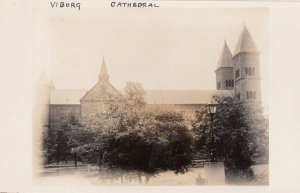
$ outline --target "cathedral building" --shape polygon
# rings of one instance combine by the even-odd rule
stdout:
[[[260,75],[259,52],[246,26],[244,26],[233,55],[225,42],[216,70],[216,89],[212,90],[146,90],[145,101],[149,108],[158,108],[178,112],[182,114],[186,121],[190,122],[195,119],[197,110],[202,106],[212,102],[213,96],[235,96],[240,99],[259,104],[261,101]],[[40,109],[38,115],[44,117],[40,119],[44,126],[51,127],[51,126],[60,125],[69,121],[71,117],[80,120],[85,116],[100,113],[105,111],[105,102],[109,96],[121,96],[123,92],[116,89],[110,82],[106,63],[103,59],[97,82],[89,91],[81,90],[56,89],[51,81],[48,81],[45,74],[41,75],[38,85],[37,96],[41,98],[36,109]]]

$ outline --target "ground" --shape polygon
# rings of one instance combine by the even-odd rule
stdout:
[[[205,185],[208,176],[213,170],[213,174],[219,173],[217,178],[223,178],[222,172],[217,172],[215,168],[212,170],[208,170],[207,167],[189,168],[188,172],[184,174],[176,174],[172,171],[163,171],[158,173],[150,177],[149,183],[146,183],[146,177],[144,173],[140,173],[142,176],[142,182],[141,184],[138,178],[138,171],[126,172],[119,170],[109,170],[111,171],[103,170],[101,172],[97,166],[87,165],[81,165],[79,162],[79,167],[76,169],[70,165],[70,166],[66,168],[64,164],[60,164],[61,167],[51,167],[47,168],[42,171],[40,176],[35,181],[36,186],[41,187],[44,185],[55,187],[56,186],[63,186],[67,184],[72,184],[84,186],[100,186],[109,186],[128,185],[132,186],[147,185],[153,186],[160,185],[164,186],[171,185],[187,186],[200,185]],[[259,175],[261,171],[265,171],[265,169],[269,165],[263,165],[259,166],[255,166],[255,172]],[[267,185],[266,183],[261,185]],[[258,184],[252,184],[255,185],[260,185]],[[224,181],[225,184],[225,178]]]

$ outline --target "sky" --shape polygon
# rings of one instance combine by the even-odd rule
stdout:
[[[34,82],[43,70],[52,81],[57,89],[90,89],[97,81],[103,57],[104,57],[110,77],[110,82],[118,89],[122,89],[128,81],[140,82],[147,89],[216,89],[215,71],[225,40],[233,53],[244,24],[246,25],[252,37],[261,53],[260,58],[263,100],[266,101],[266,95],[268,75],[268,8],[262,8],[180,8],[139,9],[127,9],[97,8],[78,11],[63,11],[52,9],[33,9],[33,56]]]

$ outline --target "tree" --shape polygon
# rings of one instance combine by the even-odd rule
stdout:
[[[186,172],[192,157],[192,136],[184,122],[182,115],[178,113],[148,109],[145,104],[144,97],[145,92],[141,84],[129,82],[125,88],[125,92],[124,96],[109,96],[105,103],[106,110],[99,114],[83,118],[82,122],[78,123],[72,119],[61,127],[59,125],[57,129],[51,130],[47,143],[48,151],[55,155],[60,155],[53,158],[57,161],[73,158],[77,168],[77,160],[83,160],[87,162],[96,164],[102,169],[120,169],[124,171],[135,171],[140,180],[142,173],[146,173],[147,182],[150,176],[161,170],[171,170],[177,173],[182,172]]]
[[[54,161],[58,164],[61,161],[66,160],[69,155],[68,148],[67,140],[68,138],[67,136],[68,124],[59,124],[61,125],[57,125],[50,127],[50,128],[47,135],[45,136],[43,144],[44,146],[45,151],[45,156],[47,159],[47,163],[50,163]]]
[[[146,104],[144,99],[145,91],[141,84],[139,83],[131,82],[127,82],[126,86],[124,90],[125,90],[125,98],[128,103],[128,105],[132,105],[135,108],[140,108],[145,107],[145,103]]]
[[[172,170],[176,172],[184,172],[188,170],[188,166],[191,162],[192,156],[192,147],[193,139],[191,134],[184,122],[184,120],[181,114],[172,112],[161,111],[161,112],[155,112],[156,128],[153,130],[157,132],[156,136],[159,139],[155,139],[151,142],[155,144],[160,148],[160,153],[158,156],[159,160],[157,163],[156,167],[166,170]]]
[[[192,137],[184,122],[182,115],[172,112],[167,112],[154,110],[150,110],[145,107],[144,96],[144,91],[140,84],[134,83],[128,83],[125,89],[125,93],[124,97],[119,97],[111,96],[106,103],[106,112],[88,118],[84,123],[85,130],[94,133],[94,138],[90,147],[94,148],[91,152],[97,152],[96,161],[100,167],[114,169],[119,168],[123,170],[136,170],[139,178],[142,172],[150,175],[160,170],[172,170],[176,172],[185,172],[191,160],[192,144]],[[82,145],[77,148],[85,146]]]
[[[195,146],[198,151],[206,153],[208,155],[212,152],[212,148],[215,148],[215,157],[220,161],[224,161],[226,174],[227,178],[229,179],[234,176],[237,176],[241,179],[245,180],[251,176],[250,166],[260,159],[263,160],[267,160],[268,150],[268,131],[265,119],[262,114],[262,110],[259,106],[244,102],[232,97],[215,97],[215,101],[219,104],[212,124],[210,119],[206,108],[202,108],[199,113],[196,121],[193,125],[193,130],[195,137]],[[211,135],[214,135],[214,141],[213,143]],[[213,132],[210,125],[213,124]]]
[[[89,155],[91,154],[90,151],[93,151],[93,145],[92,141],[94,140],[94,136],[93,133],[83,128],[79,125],[69,125],[70,129],[67,131],[68,139],[67,138],[68,150],[69,152],[74,159],[75,166],[77,169],[77,161],[79,160],[88,162],[88,161],[92,162],[93,160]]]
[[[47,157],[47,162],[50,163],[54,161],[57,163],[61,161],[65,161],[69,159],[72,156],[71,151],[71,147],[69,141],[70,137],[70,133],[74,132],[72,128],[79,127],[80,125],[79,120],[78,120],[73,116],[72,116],[64,123],[63,123],[55,125],[51,125],[46,136],[45,137],[43,143],[45,151],[45,155],[43,156]]]

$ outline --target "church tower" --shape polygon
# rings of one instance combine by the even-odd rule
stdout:
[[[42,144],[40,140],[37,139],[41,139],[47,135],[49,128],[50,97],[52,92],[55,88],[52,81],[48,79],[46,74],[43,70],[37,81],[35,85],[35,102],[33,108],[33,112],[32,116],[33,120],[32,124],[33,128],[32,133],[33,131],[33,138],[35,146],[33,149],[34,156],[33,160],[34,164],[33,165],[38,172],[40,168],[41,168],[43,163],[46,161],[42,155],[43,155],[41,150]]]
[[[233,68],[232,55],[227,45],[226,40],[220,57],[216,71],[215,70],[216,76],[217,90],[232,90],[234,89],[233,72]]]
[[[261,102],[261,97],[260,74],[260,65],[259,56],[260,54],[246,26],[244,25],[243,29],[238,41],[233,57],[233,64],[234,82],[234,86],[235,94],[237,98],[251,102]]]
[[[38,79],[36,84],[35,85],[35,112],[38,112],[37,115],[40,116],[36,121],[43,125],[44,129],[42,130],[46,130],[49,123],[48,116],[49,118],[49,109],[51,92],[55,89],[53,82],[50,79],[49,81],[46,74],[43,70],[42,72]]]

